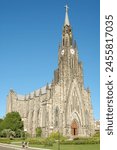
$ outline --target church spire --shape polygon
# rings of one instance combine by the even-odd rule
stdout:
[[[65,7],[66,8],[65,21],[64,26],[67,25],[69,26],[70,25],[69,20],[68,14],[68,10],[69,8],[67,4]]]
[[[72,31],[71,26],[69,21],[68,12],[68,5],[66,5],[65,8],[66,8],[65,19],[64,26],[63,27],[62,40],[62,48],[65,47],[73,46],[72,45]]]

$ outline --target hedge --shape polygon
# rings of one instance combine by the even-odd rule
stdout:
[[[100,139],[98,138],[79,138],[79,139],[71,141],[60,142],[62,143],[60,144],[67,144],[65,145],[69,144],[67,145],[72,144],[77,144],[75,145],[79,144],[77,145],[84,144],[99,144],[100,143]]]

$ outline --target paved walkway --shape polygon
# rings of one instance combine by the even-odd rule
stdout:
[[[15,145],[11,144],[4,144],[0,143],[0,150],[49,150],[49,149],[35,148],[30,147],[26,148],[23,148],[20,146]]]

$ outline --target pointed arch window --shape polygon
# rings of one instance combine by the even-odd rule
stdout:
[[[59,125],[59,110],[58,105],[55,109],[55,127],[58,127]]]
[[[88,110],[86,110],[85,113],[85,118],[86,128],[88,128],[89,122],[88,118],[89,120]]]
[[[74,68],[74,60],[75,59],[71,58],[71,68]]]
[[[47,109],[43,108],[42,117],[43,115],[42,122],[42,127],[45,127],[46,125],[46,110]]]

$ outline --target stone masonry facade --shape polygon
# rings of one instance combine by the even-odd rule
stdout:
[[[95,128],[94,124],[93,111],[91,101],[90,91],[89,88],[85,89],[84,87],[83,74],[83,70],[82,63],[79,61],[77,45],[73,38],[71,26],[69,22],[68,11],[68,7],[66,6],[65,22],[63,27],[62,36],[62,41],[59,47],[58,56],[58,68],[54,72],[54,78],[51,84],[47,84],[46,86],[31,93],[25,96],[17,94],[14,90],[10,90],[10,91],[7,97],[7,113],[10,112],[15,111],[19,112],[21,116],[24,123],[24,129],[33,136],[35,135],[35,130],[38,126],[42,128],[42,136],[47,137],[50,133],[58,131],[65,136],[72,138],[80,136],[89,136],[94,134],[94,128]]]

